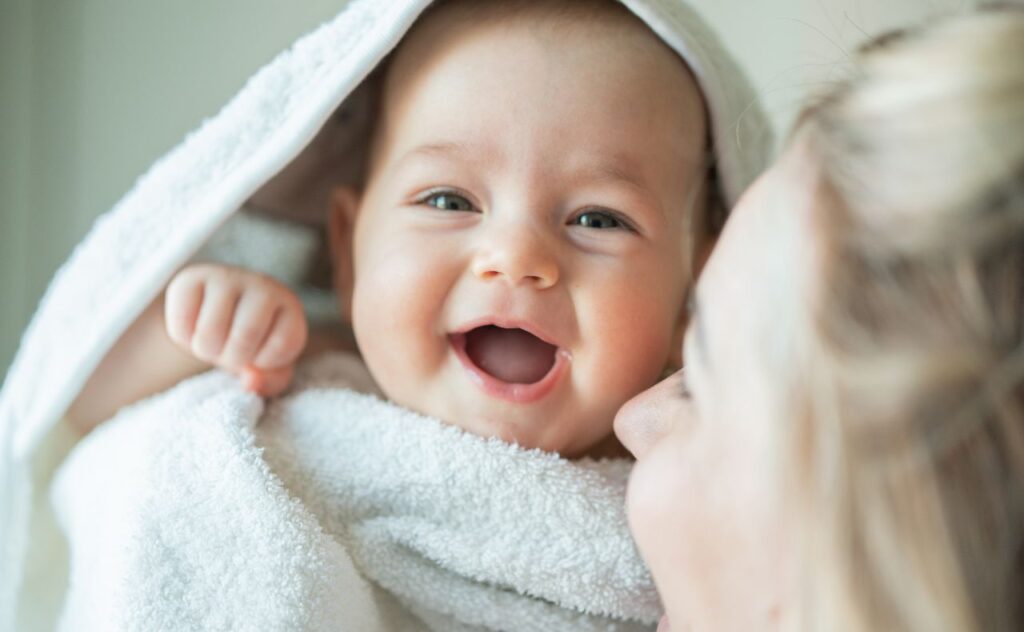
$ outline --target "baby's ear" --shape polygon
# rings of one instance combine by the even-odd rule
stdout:
[[[718,241],[718,234],[714,235],[707,235],[697,241],[695,245],[692,265],[694,284],[699,277],[711,254]]]
[[[356,217],[361,197],[358,191],[350,186],[339,186],[332,190],[329,204],[327,232],[331,258],[333,285],[338,297],[339,305],[343,318],[347,323],[351,323],[351,304],[354,284],[353,237]]]
[[[684,303],[681,307],[673,333],[671,352],[668,368],[674,371],[683,368],[682,344],[684,339],[690,315],[690,307],[688,303],[696,285],[697,281],[717,242],[717,235],[708,235],[698,241],[695,245],[692,263],[693,280],[685,296]]]

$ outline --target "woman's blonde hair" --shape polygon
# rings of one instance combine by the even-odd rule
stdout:
[[[806,382],[799,385],[799,411],[787,443],[805,518],[808,568],[801,614],[805,628],[835,630],[1018,630],[1024,628],[1024,224],[1024,10],[1006,7],[951,19],[880,39],[859,52],[853,76],[803,116],[794,140],[807,143],[821,186],[813,222],[824,238],[814,290],[814,326]]]

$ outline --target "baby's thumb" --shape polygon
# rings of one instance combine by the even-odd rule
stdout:
[[[247,366],[242,370],[241,377],[244,388],[266,398],[275,397],[283,393],[289,386],[293,377],[294,365],[272,369],[261,369],[251,366]]]

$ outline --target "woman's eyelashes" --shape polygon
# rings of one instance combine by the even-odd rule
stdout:
[[[677,392],[680,397],[685,400],[689,400],[692,399],[692,392],[690,388],[687,373],[685,369],[684,369],[679,372],[679,376]]]

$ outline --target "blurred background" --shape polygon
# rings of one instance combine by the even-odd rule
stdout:
[[[333,16],[345,0],[239,0],[155,2],[128,0],[0,0],[0,376],[6,373],[20,337],[52,275],[99,215],[109,209],[147,167],[224,104],[252,73],[300,35]],[[969,9],[984,0],[691,0],[745,65],[779,134],[783,135],[803,101],[843,74],[847,52],[869,36],[935,16]]]

